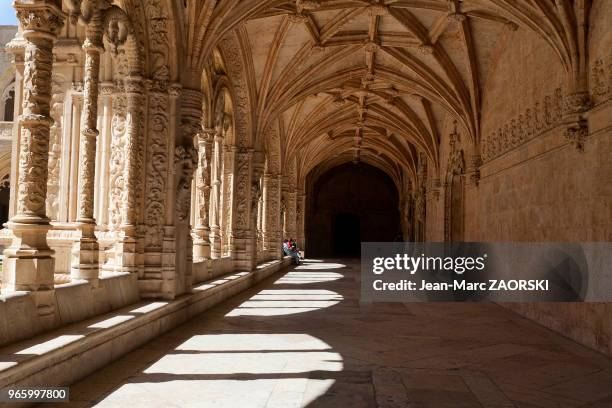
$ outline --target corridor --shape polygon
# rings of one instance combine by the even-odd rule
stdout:
[[[71,403],[61,407],[241,407],[436,407],[612,407],[612,361],[496,305],[488,304],[359,304],[359,262],[307,260],[303,265],[273,276],[263,283],[156,339],[71,387]]]

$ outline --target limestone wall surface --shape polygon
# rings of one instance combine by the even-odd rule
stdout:
[[[612,35],[609,29],[612,12],[612,2],[594,1],[589,39],[589,89],[593,107],[586,113],[590,132],[581,151],[571,144],[565,136],[563,97],[567,94],[566,74],[561,64],[552,63],[559,58],[547,43],[522,27],[500,39],[499,51],[483,86],[481,141],[482,164],[478,186],[472,185],[466,180],[464,191],[464,240],[494,242],[523,241],[583,242],[612,241],[612,59]],[[612,355],[612,315],[609,304],[505,304],[511,309],[596,350]],[[448,125],[442,136],[441,153],[441,174],[428,174],[430,186],[438,178],[442,183],[438,200],[428,195],[427,220],[427,241],[444,241],[445,222],[444,170],[448,167],[450,151],[447,135],[452,131]],[[462,140],[465,157],[469,156],[467,141]]]

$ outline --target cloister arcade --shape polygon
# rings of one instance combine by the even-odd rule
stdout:
[[[0,244],[5,247],[1,278],[0,345],[11,344],[146,300],[171,305],[197,294],[203,284],[231,273],[240,278],[287,265],[280,249],[284,238],[294,237],[309,257],[309,249],[328,257],[338,255],[338,241],[355,250],[350,235],[365,240],[442,241],[610,241],[612,237],[612,100],[612,2],[603,0],[15,0],[19,31],[6,47],[15,67],[0,96],[2,103],[0,118],[10,122],[11,157],[0,157],[10,183],[9,220],[0,234]],[[509,308],[602,353],[610,354],[612,333],[609,304],[555,306],[516,303]],[[333,235],[332,224],[356,233]],[[325,205],[340,202],[339,196],[347,197],[345,207]],[[329,178],[338,188],[323,186]]]

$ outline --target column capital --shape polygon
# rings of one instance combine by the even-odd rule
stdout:
[[[99,83],[100,95],[104,96],[108,96],[113,94],[116,90],[114,85],[113,82],[107,81],[106,81]]]
[[[144,82],[142,77],[138,76],[130,76],[124,79],[124,84],[125,92],[129,94],[143,94],[144,86]]]
[[[56,38],[64,24],[66,15],[55,2],[45,0],[26,3],[22,1],[18,0],[14,2],[14,7],[17,11],[17,17],[23,30],[22,35],[27,40],[31,40],[37,38],[45,38],[51,40]]]

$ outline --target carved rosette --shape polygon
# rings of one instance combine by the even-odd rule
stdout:
[[[53,3],[42,3],[24,4],[17,2],[15,5],[25,41],[24,69],[23,80],[23,113],[20,119],[21,131],[21,141],[19,159],[18,198],[16,221],[39,220],[46,220],[46,202],[48,171],[48,159],[51,118],[50,113],[51,91],[52,83],[53,43],[63,24],[64,14]]]

